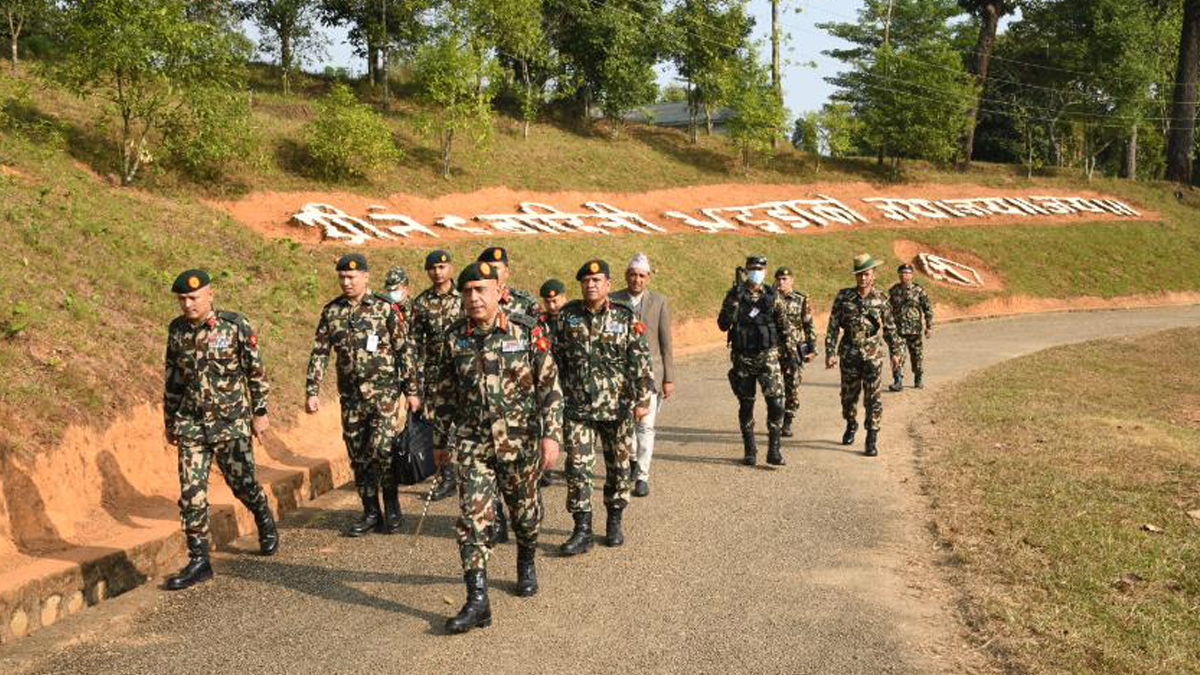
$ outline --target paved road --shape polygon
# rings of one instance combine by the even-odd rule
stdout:
[[[531,600],[513,597],[515,547],[504,545],[492,559],[493,627],[454,637],[442,635],[442,621],[457,610],[464,596],[452,531],[455,505],[450,500],[433,505],[420,542],[414,542],[416,493],[404,496],[408,517],[403,535],[349,540],[337,534],[354,510],[354,493],[340,489],[284,521],[282,553],[270,560],[232,550],[218,555],[216,581],[175,595],[144,587],[0,650],[0,671],[35,673],[474,673],[887,673],[984,672],[988,668],[966,643],[952,611],[953,593],[940,581],[904,428],[929,391],[886,395],[881,458],[867,459],[837,444],[841,429],[835,373],[809,367],[797,437],[786,443],[787,468],[741,467],[735,408],[725,380],[726,355],[715,352],[684,361],[678,396],[662,410],[651,498],[635,501],[627,515],[627,546],[563,560],[552,553],[570,531],[562,483],[550,488],[539,562],[541,593]],[[928,349],[928,378],[934,387],[978,367],[1058,344],[1200,323],[1200,307],[1045,315],[947,325],[938,329]]]

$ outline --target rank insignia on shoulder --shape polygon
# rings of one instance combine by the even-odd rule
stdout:
[[[646,328],[645,324],[638,320],[633,326],[634,330],[637,335],[641,335],[645,333]]]

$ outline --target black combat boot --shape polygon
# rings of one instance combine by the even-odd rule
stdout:
[[[212,578],[213,572],[210,562],[208,549],[209,543],[206,537],[198,535],[187,535],[187,544],[189,563],[176,574],[168,578],[164,584],[164,590],[181,590]]]
[[[277,527],[269,508],[265,503],[259,511],[254,513],[254,517],[258,533],[258,539],[260,546],[260,553],[265,556],[272,556],[278,551],[279,541]]]
[[[877,429],[868,429],[866,439],[864,454],[871,457],[877,456],[878,452],[876,443],[878,431]]]
[[[456,489],[456,476],[453,464],[449,462],[443,464],[440,470],[440,477],[439,482],[434,490],[428,497],[429,501],[439,501],[455,493]]]
[[[464,633],[475,627],[490,627],[492,619],[487,591],[487,583],[486,570],[470,570],[463,575],[467,589],[467,600],[457,615],[447,620],[445,626],[447,631],[454,634]]]
[[[854,442],[856,433],[858,428],[858,423],[854,420],[847,421],[845,430],[842,439],[842,445],[852,445]]]
[[[781,431],[769,430],[768,442],[767,463],[776,466],[785,466],[786,462],[783,457],[781,451]]]
[[[897,372],[893,374],[893,383],[888,387],[889,391],[894,392],[899,392],[903,390],[903,373]]]
[[[549,470],[544,470],[541,475],[538,483],[539,487],[548,487],[553,485],[554,481],[551,475]]]
[[[919,372],[914,374],[914,380],[913,387],[919,389],[923,389],[923,373]]]
[[[589,551],[592,547],[594,540],[592,528],[592,512],[573,512],[574,526],[572,534],[566,542],[560,546],[560,553],[564,556],[572,556]]]
[[[377,494],[369,497],[362,495],[363,514],[352,523],[345,532],[346,536],[353,537],[361,537],[380,527],[383,521]]]
[[[781,433],[783,437],[792,437],[793,435],[792,425],[794,420],[794,414],[791,412],[786,412],[784,418]]]
[[[615,506],[608,506],[607,509],[605,544],[610,547],[618,547],[624,544],[624,537],[622,529],[622,521],[623,507]]]
[[[517,566],[517,582],[516,595],[523,597],[530,597],[536,594],[538,590],[538,585],[535,566],[536,550],[535,546],[518,545]]]
[[[509,539],[508,523],[506,518],[502,501],[498,497],[494,504],[494,512],[495,516],[493,526],[493,535],[490,543],[493,545],[507,543]]]
[[[753,430],[747,431],[743,429],[742,434],[744,453],[743,464],[747,466],[755,466],[757,459],[757,452],[756,443]]]
[[[383,485],[381,492],[383,508],[382,534],[394,534],[400,532],[403,522],[403,517],[399,501],[398,485],[392,484]]]

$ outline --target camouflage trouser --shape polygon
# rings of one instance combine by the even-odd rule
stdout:
[[[803,369],[803,364],[798,364],[795,366],[780,365],[781,373],[785,395],[785,411],[793,413],[799,409],[799,392],[802,381]]]
[[[607,507],[624,508],[629,502],[631,487],[629,462],[633,444],[633,430],[631,417],[620,420],[608,421],[595,421],[565,420],[565,433],[566,451],[565,470],[567,482],[567,510],[572,513],[590,512],[595,472],[595,462],[597,446],[602,449],[606,472],[604,490],[604,502]]]
[[[907,352],[911,356],[912,370],[915,376],[923,373],[923,336],[920,332],[914,335],[904,335],[898,336],[903,340],[903,345],[897,351],[897,362],[896,366],[892,371],[894,376],[898,373],[902,375]]]
[[[539,458],[536,439],[518,439],[510,437],[510,443],[519,447],[516,456],[503,460],[497,459],[492,442],[465,438],[456,438],[454,454],[461,516],[456,526],[463,570],[486,569],[495,517],[494,506],[498,490],[507,505],[512,530],[519,545],[532,546],[536,544],[542,513],[537,484],[540,477]]]
[[[841,399],[843,416],[846,421],[854,421],[856,417],[858,400],[861,391],[865,413],[865,420],[864,424],[866,429],[878,429],[882,414],[881,384],[883,363],[882,359],[869,359],[852,352],[841,356],[839,361],[841,380]]]
[[[343,397],[341,401],[341,412],[343,439],[346,445],[357,491],[362,498],[373,498],[378,494],[380,483],[392,476],[392,444],[397,431],[398,400],[391,399],[375,402]]]
[[[728,373],[728,378],[733,392],[739,400],[739,425],[743,432],[754,432],[753,406],[756,395],[756,385],[761,388],[768,405],[768,429],[778,432],[782,427],[783,414],[784,382],[777,349],[774,348],[750,355],[732,352],[732,366]]]
[[[268,506],[265,494],[256,479],[251,439],[246,437],[225,442],[207,443],[180,439],[178,447],[178,467],[181,490],[179,504],[182,526],[185,534],[209,537],[209,517],[208,486],[211,463],[214,456],[227,484],[236,498],[252,512],[258,512]]]

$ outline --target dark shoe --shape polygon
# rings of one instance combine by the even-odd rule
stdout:
[[[353,537],[361,537],[366,535],[380,527],[382,523],[382,516],[377,496],[366,497],[362,497],[363,509],[363,514],[351,524],[345,532],[346,536]]]
[[[646,497],[649,493],[649,488],[647,480],[636,480],[631,494],[635,497]]]
[[[877,444],[876,446],[878,430],[876,429],[868,429],[867,433],[864,453],[866,456],[873,457],[878,455]]]
[[[853,445],[858,426],[856,421],[848,421],[842,438],[842,445]]]
[[[509,542],[509,535],[507,519],[501,502],[497,500],[494,507],[495,513],[495,517],[493,525],[493,536],[491,540],[491,545],[503,544]]]
[[[394,534],[400,532],[403,524],[403,517],[399,501],[398,486],[394,485],[388,485],[383,488],[382,493],[383,511],[384,509],[382,534]]]
[[[623,545],[624,539],[622,528],[622,517],[623,509],[616,507],[608,507],[607,511],[605,544],[610,547],[617,547]]]
[[[903,390],[903,376],[898,373],[893,375],[893,383],[889,387],[889,391],[894,392],[899,392]]]
[[[547,487],[552,486],[554,482],[551,476],[549,470],[543,471],[541,476],[539,479],[539,487]]]
[[[445,624],[446,630],[453,634],[461,634],[477,627],[488,627],[491,623],[490,605],[487,593],[487,579],[485,570],[472,570],[464,573],[464,579],[467,589],[467,600],[457,615],[447,620]]]
[[[768,451],[766,460],[768,464],[776,466],[784,466],[786,463],[781,453],[781,435],[779,431],[770,431],[768,439]]]
[[[428,497],[428,501],[439,501],[448,497],[456,492],[456,479],[452,464],[447,463],[442,466],[438,485]]]
[[[560,553],[565,556],[572,556],[584,553],[591,549],[594,541],[592,526],[592,512],[577,512],[572,514],[575,522],[573,531],[568,540],[560,546]]]
[[[743,464],[747,466],[754,466],[756,463],[757,452],[756,443],[753,431],[743,431],[742,433],[744,452]]]
[[[517,566],[517,584],[516,595],[523,597],[530,597],[536,594],[538,590],[535,561],[536,557],[536,548],[532,546],[526,546],[518,545]]]
[[[212,578],[213,572],[209,559],[208,544],[207,538],[190,534],[187,538],[187,545],[189,556],[189,563],[175,575],[168,578],[162,587],[166,590],[181,590]]]
[[[914,375],[914,382],[913,387],[919,389],[923,389],[923,382],[922,373],[918,373]]]
[[[792,425],[794,420],[794,415],[791,413],[786,413],[784,419],[781,434],[784,437],[793,437]]]
[[[629,466],[630,466],[630,480],[636,480],[639,474],[640,468],[638,462],[635,460],[630,460]]]
[[[279,542],[277,527],[268,506],[264,505],[261,511],[254,514],[258,535],[258,539],[260,546],[260,553],[265,556],[270,556],[275,554],[278,550]]]

